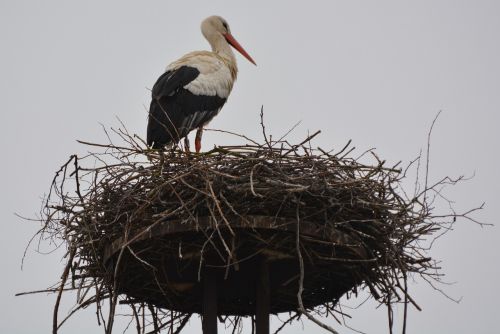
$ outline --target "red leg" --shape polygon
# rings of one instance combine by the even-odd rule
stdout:
[[[195,149],[197,153],[199,153],[201,149],[201,142],[203,130],[203,127],[199,127],[196,133],[195,140]]]

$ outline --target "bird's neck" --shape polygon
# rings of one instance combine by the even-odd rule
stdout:
[[[222,37],[215,39],[213,43],[211,43],[212,51],[225,60],[225,61],[231,72],[233,79],[236,79],[237,71],[237,67],[236,58],[234,53],[231,47],[226,40]]]

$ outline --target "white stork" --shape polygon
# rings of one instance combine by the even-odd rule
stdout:
[[[187,134],[197,128],[195,143],[196,152],[200,152],[203,127],[216,116],[226,101],[232,88],[237,75],[237,66],[235,56],[230,46],[237,50],[252,63],[256,65],[254,61],[232,35],[226,20],[219,16],[210,16],[201,23],[201,31],[211,46],[213,52],[205,51],[197,51],[189,53],[169,65],[163,75],[159,77],[152,90],[152,100],[150,106],[147,133],[147,145],[161,150],[167,144],[176,143],[183,137],[186,141],[188,147]]]

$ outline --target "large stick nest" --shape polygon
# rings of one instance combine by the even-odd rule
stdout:
[[[255,314],[255,285],[263,262],[269,266],[271,291],[271,312],[296,311],[294,318],[312,311],[334,314],[337,301],[345,294],[365,287],[375,299],[390,306],[394,302],[414,303],[407,290],[406,279],[413,273],[433,278],[436,274],[433,262],[418,242],[441,229],[443,215],[435,219],[431,213],[429,196],[437,187],[452,180],[446,179],[407,196],[400,186],[406,174],[396,166],[389,167],[372,152],[367,153],[373,163],[368,165],[353,158],[350,146],[331,152],[311,148],[311,136],[297,146],[284,141],[266,141],[262,145],[250,140],[247,145],[217,147],[207,153],[195,154],[178,149],[162,152],[148,149],[134,137],[122,131],[116,131],[126,142],[126,146],[90,144],[93,152],[82,158],[73,155],[61,168],[54,179],[45,209],[43,234],[67,244],[68,262],[59,291],[54,319],[56,327],[59,302],[64,287],[78,290],[78,306],[84,307],[95,303],[103,321],[101,305],[108,298],[112,304],[104,330],[110,333],[117,303],[128,304],[138,327],[145,324],[139,317],[149,311],[153,330],[182,328],[191,314],[201,312],[202,276],[208,268],[217,272],[219,314],[242,316]]]

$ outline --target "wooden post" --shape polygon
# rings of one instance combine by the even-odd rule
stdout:
[[[270,287],[269,266],[267,260],[263,257],[260,264],[259,273],[256,286],[256,334],[269,334],[269,326],[270,304]]]
[[[216,275],[214,269],[205,267],[204,270],[203,280],[203,284],[202,319],[202,328],[203,334],[217,334],[217,292]]]

